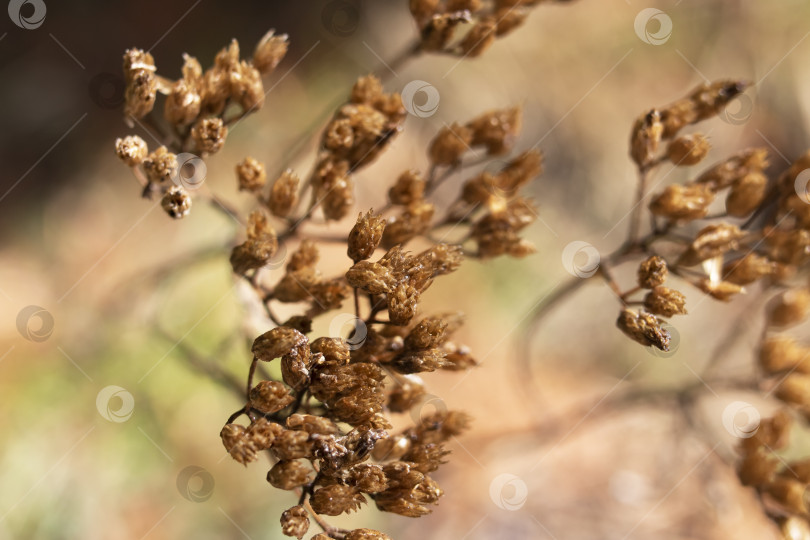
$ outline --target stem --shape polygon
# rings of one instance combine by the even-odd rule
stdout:
[[[650,167],[643,167],[639,169],[639,179],[637,189],[635,203],[631,215],[630,227],[627,241],[628,245],[633,246],[638,245],[638,240],[641,226],[642,210],[643,210],[642,203],[646,193],[649,181],[649,177]]]

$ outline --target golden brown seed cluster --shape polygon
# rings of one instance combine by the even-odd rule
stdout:
[[[479,0],[409,0],[410,10],[421,32],[421,48],[426,51],[435,52],[465,57],[477,57],[490,47],[497,39],[505,36],[523,24],[531,10],[544,0],[497,0],[490,2]]]
[[[134,135],[116,140],[116,154],[133,172],[142,185],[144,197],[161,196],[163,209],[173,218],[182,218],[189,213],[191,205],[189,186],[184,183],[178,155],[190,153],[200,159],[222,150],[227,138],[229,126],[262,107],[266,98],[262,77],[271,74],[286,53],[288,45],[287,35],[276,35],[271,30],[258,44],[250,60],[240,60],[240,48],[236,39],[216,54],[213,66],[204,71],[197,58],[184,54],[181,79],[173,80],[158,75],[152,54],[133,48],[124,53],[123,70],[126,84],[124,114],[129,126],[137,125],[153,133],[157,132],[166,142],[150,153],[143,139]],[[264,183],[264,170],[259,171],[258,163],[249,163],[240,169],[240,186],[247,190],[259,189]],[[162,118],[158,118],[154,111],[158,93],[165,96]],[[204,177],[194,177],[194,185],[202,182]],[[195,170],[193,174],[200,175],[201,171]]]
[[[684,294],[663,284],[669,272],[714,299],[729,302],[754,285],[788,287],[789,291],[773,301],[768,323],[774,326],[800,318],[807,284],[796,282],[796,277],[810,260],[810,206],[795,185],[796,179],[810,164],[810,151],[775,178],[767,178],[768,152],[763,148],[751,148],[736,153],[696,174],[687,183],[670,185],[652,196],[649,206],[652,229],[646,236],[640,233],[641,211],[634,212],[636,219],[628,241],[615,258],[625,260],[642,251],[648,258],[640,263],[638,287],[619,294],[623,307],[617,325],[631,338],[643,344],[663,348],[667,343],[662,317],[686,314]],[[701,85],[684,98],[664,107],[654,109],[637,118],[631,134],[630,153],[638,168],[640,181],[639,202],[643,200],[646,188],[655,170],[666,163],[679,167],[698,165],[707,155],[710,147],[706,137],[698,133],[680,134],[682,129],[711,118],[747,87],[746,82],[725,80]],[[633,300],[631,295],[643,289],[649,290],[643,299]],[[629,305],[641,305],[644,309],[634,310]],[[779,300],[788,295],[796,301]]]
[[[219,436],[232,459],[246,466],[265,454],[272,460],[266,478],[270,486],[295,493],[295,503],[280,514],[280,527],[284,535],[302,539],[314,523],[324,531],[310,538],[344,540],[382,540],[390,537],[365,527],[349,530],[329,526],[324,517],[352,512],[372,500],[379,510],[416,518],[428,513],[444,493],[432,475],[450,456],[445,444],[468,428],[471,418],[461,411],[437,411],[392,434],[392,415],[417,414],[428,393],[421,374],[438,370],[461,371],[478,365],[471,351],[453,337],[464,321],[461,313],[421,314],[422,297],[438,278],[456,272],[465,257],[526,256],[535,249],[521,234],[536,218],[535,204],[520,192],[542,172],[542,154],[534,150],[509,156],[521,126],[521,109],[516,107],[487,111],[469,121],[443,128],[429,144],[424,174],[416,169],[405,171],[384,188],[378,211],[354,208],[354,188],[359,172],[382,155],[403,128],[406,112],[399,94],[386,92],[380,79],[370,74],[357,80],[347,98],[324,126],[313,170],[301,178],[290,168],[271,177],[263,161],[247,155],[234,169],[239,190],[255,208],[246,218],[207,188],[193,192],[240,222],[245,230],[229,256],[234,274],[247,283],[266,312],[268,329],[253,341],[251,360],[240,408],[227,420]],[[217,53],[212,67],[204,71],[197,59],[185,54],[181,78],[172,81],[157,75],[152,56],[139,50],[126,51],[124,67],[127,83],[126,120],[149,128],[161,142],[152,152],[141,138],[131,135],[116,141],[116,153],[142,184],[145,196],[161,195],[164,210],[175,219],[189,214],[192,185],[181,174],[190,159],[210,156],[221,151],[235,122],[262,107],[265,97],[262,76],[272,73],[287,52],[287,38],[270,32],[262,39],[249,60],[243,60],[236,40]],[[519,25],[537,1],[469,2],[451,0],[410,3],[423,30],[421,50],[477,56],[496,39]],[[318,266],[323,242],[343,244],[347,258],[342,272],[325,276]],[[329,234],[315,228],[362,210],[350,230]],[[161,119],[154,116],[156,94],[166,95]],[[313,333],[313,319],[320,317],[330,329],[320,335]],[[275,313],[279,304],[297,313],[282,321]],[[476,22],[463,37],[453,35],[457,25]],[[456,193],[441,199],[434,194],[441,185]],[[445,242],[446,230],[462,235]],[[348,333],[337,324],[348,321],[352,327]]]

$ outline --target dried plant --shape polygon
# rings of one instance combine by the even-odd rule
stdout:
[[[270,32],[258,43],[250,60],[242,60],[236,39],[217,54],[213,66],[203,71],[199,60],[185,54],[181,79],[171,80],[158,75],[152,55],[133,48],[124,54],[124,72],[127,82],[125,115],[129,125],[144,123],[159,133],[164,145],[150,150],[144,140],[133,134],[115,141],[117,155],[133,172],[147,198],[159,196],[165,212],[175,220],[189,215],[194,196],[208,201],[244,225],[244,240],[233,248],[229,259],[235,275],[249,284],[273,326],[254,340],[241,407],[228,418],[219,436],[232,459],[246,466],[266,453],[272,463],[266,479],[275,488],[296,492],[297,503],[280,514],[283,534],[301,539],[309,530],[311,518],[324,530],[312,538],[360,539],[389,538],[383,533],[367,529],[344,530],[329,525],[323,517],[351,512],[372,499],[379,510],[416,518],[428,513],[444,492],[430,475],[449,458],[445,443],[468,428],[471,418],[463,411],[440,411],[415,421],[413,426],[392,434],[390,417],[416,410],[428,394],[421,373],[439,370],[463,371],[477,364],[468,348],[452,339],[464,320],[460,312],[420,315],[421,296],[441,276],[454,272],[466,257],[486,259],[502,255],[524,257],[535,250],[519,233],[536,218],[533,202],[521,195],[521,189],[541,174],[542,158],[534,149],[511,157],[504,166],[467,177],[449,205],[433,200],[434,191],[451,177],[509,154],[521,126],[520,108],[488,111],[468,121],[443,128],[428,145],[425,171],[407,170],[390,182],[386,201],[376,210],[362,209],[354,226],[343,234],[328,236],[316,229],[356,211],[354,193],[357,173],[384,153],[402,129],[407,113],[399,94],[386,92],[378,76],[360,77],[322,132],[315,166],[307,176],[288,169],[273,179],[262,161],[248,155],[234,167],[239,189],[252,199],[254,210],[245,218],[204,183],[204,161],[224,147],[230,127],[263,106],[265,99],[263,77],[271,76],[287,51],[288,37]],[[449,2],[411,2],[411,9],[422,30],[421,42],[410,48],[406,59],[431,50],[476,57],[496,38],[519,26],[533,2]],[[312,336],[313,319],[337,312],[347,302],[354,305],[351,334]],[[343,243],[348,257],[344,272],[325,277],[318,268],[320,243]],[[279,253],[288,253],[284,274],[277,279],[265,270]],[[279,303],[300,306],[300,313],[283,321],[274,314]],[[455,25],[473,17],[479,21],[453,46]],[[158,94],[165,95],[162,122],[155,111]],[[453,244],[442,241],[451,229],[458,238]],[[407,248],[418,240],[426,248],[413,252]],[[301,232],[305,223],[316,228]]]
[[[745,81],[722,80],[703,84],[678,101],[640,114],[633,126],[630,139],[630,155],[638,170],[638,187],[626,241],[610,255],[590,257],[589,267],[541,303],[533,316],[535,324],[591,277],[602,279],[614,293],[620,305],[617,327],[628,337],[646,347],[665,352],[671,348],[670,317],[687,315],[686,298],[677,288],[690,285],[714,301],[729,302],[750,290],[772,298],[767,304],[759,352],[760,379],[733,384],[731,388],[746,389],[767,388],[790,409],[760,423],[757,410],[741,412],[750,416],[743,426],[737,425],[736,410],[725,411],[726,428],[741,440],[742,460],[737,471],[743,484],[757,489],[767,514],[780,526],[785,538],[809,538],[810,514],[806,492],[810,482],[806,460],[786,462],[779,454],[789,443],[789,432],[795,416],[807,419],[810,412],[810,348],[792,337],[777,334],[806,320],[810,314],[810,291],[806,274],[810,260],[810,206],[807,191],[810,167],[810,150],[773,178],[767,175],[768,151],[764,148],[746,148],[695,174],[689,182],[672,184],[650,195],[647,191],[664,163],[680,169],[701,164],[709,149],[708,136],[698,132],[686,134],[682,130],[718,116],[728,103],[748,87]],[[622,287],[612,269],[620,264],[637,263],[636,284]],[[627,400],[654,399],[654,392],[627,395]],[[691,386],[678,394],[682,402],[690,398]],[[646,234],[642,225],[646,209],[650,225]],[[723,378],[700,380],[706,386]],[[721,359],[712,357],[707,372]],[[648,195],[652,197],[645,210],[644,202]]]

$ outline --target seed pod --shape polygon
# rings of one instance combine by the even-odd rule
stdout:
[[[271,74],[286,54],[289,46],[288,38],[287,34],[275,35],[275,30],[270,30],[261,39],[258,43],[255,49],[252,60],[253,66],[257,69],[264,75]]]
[[[278,250],[278,241],[275,231],[270,224],[268,217],[263,211],[253,211],[249,217],[246,231],[247,235],[246,241],[233,249],[230,258],[230,262],[235,273],[243,275],[250,270],[262,268]]]
[[[343,540],[393,540],[389,536],[381,532],[375,530],[364,528],[353,530],[346,534]]]
[[[766,148],[749,149],[736,153],[725,160],[711,167],[701,174],[694,182],[711,186],[713,190],[717,191],[732,185],[750,172],[762,172],[768,165],[768,153]]]
[[[379,216],[375,216],[372,209],[364,215],[361,213],[358,217],[357,222],[349,233],[347,254],[356,264],[356,262],[370,258],[382,239],[383,233],[385,226],[385,219]]]
[[[191,123],[196,119],[200,112],[201,104],[201,98],[195,87],[186,80],[182,79],[172,84],[170,93],[167,96],[164,105],[164,118],[171,124],[178,126],[185,126]]]
[[[191,208],[192,200],[188,193],[180,186],[172,186],[164,195],[161,201],[161,206],[168,215],[174,219],[179,219],[184,217],[189,214]]]
[[[430,143],[428,152],[431,162],[434,166],[439,165],[447,166],[456,164],[460,161],[463,154],[469,150],[473,139],[473,132],[471,128],[454,123],[452,125],[443,127]]]
[[[675,184],[669,186],[651,201],[649,208],[654,215],[664,217],[674,221],[688,221],[705,217],[714,198],[714,193],[712,187],[706,184],[697,184],[683,185]]]
[[[659,111],[653,109],[636,120],[631,133],[630,153],[633,160],[640,168],[647,167],[654,159],[661,141],[663,132],[663,127]]]
[[[272,329],[255,339],[252,348],[253,355],[258,359],[264,361],[269,361],[282,356],[294,349],[299,349],[307,347],[308,340],[302,333],[292,328],[281,326]]]
[[[764,341],[761,347],[759,356],[760,366],[768,373],[776,373],[782,371],[797,371],[803,373],[810,373],[810,351],[798,344],[793,338],[782,336],[775,336]]]
[[[479,56],[494,43],[496,38],[497,22],[493,16],[485,16],[479,20],[469,32],[465,36],[460,45],[463,54],[472,58]]]
[[[306,414],[292,414],[286,419],[286,427],[293,430],[304,431],[311,434],[328,435],[339,434],[339,430],[333,422],[327,418]]]
[[[155,184],[166,184],[172,181],[178,170],[177,156],[173,153],[169,152],[165,146],[161,146],[147,156],[142,162],[143,167],[148,179]]]
[[[417,201],[421,201],[424,197],[425,183],[418,171],[413,170],[409,170],[402,173],[398,178],[394,185],[389,189],[388,194],[389,199],[392,204],[406,206]]]
[[[126,84],[125,93],[124,116],[136,119],[142,118],[151,112],[155,103],[158,84],[155,74],[156,69],[152,55],[141,50],[135,49],[130,49],[125,52],[123,66]]]
[[[313,442],[310,434],[302,431],[283,430],[277,435],[272,447],[273,453],[281,460],[293,460],[303,458],[310,459],[313,455]]]
[[[745,456],[738,469],[738,475],[743,485],[750,486],[761,486],[769,484],[773,479],[781,463],[770,452],[766,453],[764,449],[761,449]]]
[[[472,131],[471,146],[485,146],[488,155],[499,155],[508,151],[521,128],[521,119],[522,111],[520,107],[490,111],[466,123]]]
[[[617,320],[617,325],[628,337],[645,346],[653,346],[663,351],[668,351],[671,338],[669,332],[661,327],[661,321],[653,315],[644,311],[636,312],[625,308],[620,314]]]
[[[698,281],[696,285],[705,293],[718,300],[729,302],[736,295],[745,292],[744,288],[739,285],[726,281],[713,281],[709,278]]]
[[[353,287],[361,289],[370,294],[383,294],[388,292],[392,287],[394,283],[390,270],[381,264],[369,261],[359,261],[346,272],[346,278],[349,284]]]
[[[677,291],[663,286],[656,286],[647,294],[644,300],[644,305],[652,314],[668,317],[678,314],[686,314],[684,295]]]
[[[782,327],[791,326],[799,323],[806,319],[810,310],[810,292],[806,289],[794,289],[784,292],[773,299],[769,306],[768,319],[768,325],[773,326]]]
[[[221,118],[213,117],[215,118],[204,118],[197,121],[191,129],[191,135],[195,143],[197,150],[201,153],[212,154],[220,150],[224,145],[228,130]]]
[[[148,153],[147,145],[143,139],[136,135],[130,135],[122,139],[118,137],[115,142],[115,149],[117,157],[130,167],[134,167],[140,164],[146,157]]]
[[[728,263],[723,268],[722,274],[727,282],[741,285],[745,285],[755,282],[763,277],[771,275],[776,272],[776,264],[770,261],[765,257],[760,256],[755,253],[749,253],[742,258]]]
[[[265,414],[273,413],[283,409],[295,401],[295,399],[281,382],[273,381],[263,381],[251,389],[249,396],[251,407],[257,409]]]
[[[254,67],[245,61],[241,61],[234,70],[229,73],[230,97],[237,102],[241,106],[244,113],[251,113],[257,111],[262,108],[265,100],[265,93],[261,77],[261,73]]]
[[[761,172],[751,172],[746,174],[733,184],[726,200],[726,208],[729,215],[736,217],[745,217],[754,211],[762,202],[766,194],[768,180]]]
[[[246,435],[246,428],[238,424],[226,424],[221,431],[220,436],[224,446],[234,460],[246,466],[250,462],[254,461],[257,457],[256,452]]]
[[[779,399],[791,404],[798,405],[805,408],[810,406],[810,375],[802,373],[793,372],[788,375],[778,386],[775,394]]]
[[[255,193],[260,193],[266,182],[266,171],[263,163],[251,157],[247,157],[235,167],[240,191],[247,191]]]
[[[336,516],[346,512],[350,512],[358,510],[361,504],[366,502],[365,497],[353,487],[339,484],[334,484],[317,489],[313,494],[310,500],[310,504],[316,513],[325,515]]]
[[[339,338],[322,337],[317,339],[310,344],[310,349],[313,354],[321,354],[323,358],[318,365],[331,365],[340,366],[348,364],[351,359],[351,351],[348,345],[343,339]]]
[[[667,148],[667,157],[675,166],[689,166],[697,164],[705,158],[710,149],[710,144],[704,135],[700,134],[692,134],[679,137],[670,142]]]
[[[294,537],[301,540],[308,530],[310,523],[307,512],[303,506],[299,505],[291,508],[283,512],[280,519],[282,528],[282,533],[287,536]]]
[[[648,289],[652,289],[663,284],[668,274],[668,270],[666,262],[661,256],[651,256],[639,265],[638,274],[638,282],[640,287]]]
[[[403,245],[417,236],[426,233],[430,228],[431,223],[435,210],[435,206],[431,203],[423,201],[416,201],[404,209],[401,214],[390,219],[385,226],[382,237],[382,243],[384,247],[389,249],[395,245]]]
[[[270,470],[267,475],[267,481],[276,488],[286,490],[291,490],[303,485],[307,484],[312,481],[314,474],[313,469],[303,460],[298,459],[292,460],[281,459]]]
[[[691,266],[696,265],[703,261],[716,257],[737,249],[739,239],[743,237],[744,233],[735,225],[727,224],[718,224],[716,225],[710,225],[699,231],[691,245],[680,257],[678,261],[678,265]]]
[[[767,486],[767,491],[779,504],[792,513],[803,514],[808,514],[808,507],[805,498],[805,493],[807,486],[803,483],[793,479],[777,477]]]
[[[268,200],[268,207],[274,216],[281,217],[287,217],[298,203],[298,191],[300,179],[292,170],[288,169],[274,182]]]

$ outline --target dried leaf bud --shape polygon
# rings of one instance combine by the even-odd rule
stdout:
[[[454,123],[452,125],[443,127],[431,142],[428,151],[429,157],[433,165],[443,165],[447,166],[459,163],[463,154],[470,150],[474,135],[472,128]]]
[[[278,217],[287,217],[297,205],[298,201],[298,192],[300,180],[298,176],[293,173],[291,169],[286,169],[273,184],[267,204],[272,214]]]
[[[810,310],[810,292],[806,289],[794,289],[782,293],[772,300],[769,306],[768,319],[768,324],[771,326],[781,327],[790,326],[800,323],[806,319]]]
[[[142,163],[144,171],[151,182],[158,184],[163,184],[171,182],[178,170],[177,156],[167,150],[166,146],[161,146],[147,156]]]
[[[785,378],[781,382],[776,390],[776,396],[781,400],[786,402],[804,407],[810,407],[810,375],[796,372],[792,372]]]
[[[251,389],[249,396],[250,402],[250,406],[260,411],[265,414],[273,413],[283,409],[295,401],[295,399],[281,382],[273,381],[263,381]]]
[[[143,139],[135,135],[130,135],[122,139],[118,137],[115,142],[115,149],[117,157],[129,167],[134,167],[138,165],[144,160],[148,153],[147,145]]]
[[[295,349],[308,348],[308,341],[305,335],[298,331],[292,328],[283,326],[274,328],[263,334],[254,340],[252,347],[252,353],[258,359],[264,361],[269,361],[282,356]]]
[[[689,166],[697,164],[705,158],[710,149],[710,145],[706,137],[701,134],[692,134],[679,137],[670,142],[667,148],[667,157],[675,166]]]
[[[161,201],[161,205],[163,209],[168,215],[174,219],[180,219],[189,214],[191,208],[192,202],[191,198],[187,192],[180,186],[171,186],[164,195]]]
[[[768,180],[761,172],[749,172],[733,184],[726,200],[726,208],[729,215],[736,217],[744,217],[749,215],[761,204],[765,197],[767,188]]]
[[[777,477],[767,487],[767,491],[773,499],[790,512],[800,514],[807,514],[809,510],[805,498],[806,484],[796,480],[787,478]]]
[[[253,55],[252,63],[255,68],[265,75],[271,73],[277,66],[286,54],[289,46],[288,36],[286,34],[274,35],[276,30],[270,30],[261,39],[257,45]]]
[[[633,160],[640,168],[644,168],[650,165],[654,159],[662,138],[663,128],[659,111],[654,109],[636,119],[631,134],[630,153]]]
[[[628,309],[624,309],[617,320],[617,326],[630,338],[645,346],[653,346],[663,351],[668,351],[671,338],[669,332],[662,328],[660,320],[653,315],[644,311],[636,312]]]
[[[699,280],[696,284],[700,290],[718,300],[727,302],[737,295],[745,292],[745,290],[742,286],[726,281],[714,281],[707,278]]]
[[[656,286],[647,294],[644,300],[644,305],[652,314],[668,317],[678,314],[686,314],[684,295],[676,290],[661,286]]]
[[[361,504],[366,502],[365,497],[354,488],[349,486],[338,484],[334,484],[317,489],[313,494],[310,501],[311,506],[316,513],[325,515],[336,516],[346,512],[350,512],[358,510]]]
[[[417,170],[409,170],[402,173],[398,178],[394,185],[389,189],[388,194],[389,199],[392,204],[406,206],[411,204],[424,198],[425,182]]]
[[[311,482],[314,476],[314,472],[311,466],[303,460],[296,459],[290,460],[280,460],[271,468],[267,475],[267,481],[276,488],[286,490],[291,490]]]
[[[710,206],[714,199],[714,192],[711,186],[707,184],[693,184],[685,185],[676,184],[666,187],[663,192],[652,199],[649,207],[652,214],[667,218],[674,221],[681,220],[685,221],[703,218],[707,215]]]
[[[640,287],[647,289],[652,289],[663,284],[667,278],[668,272],[666,261],[661,256],[651,256],[640,264],[638,271],[638,282]]]
[[[739,239],[743,237],[744,233],[735,225],[720,223],[722,224],[709,225],[698,232],[695,239],[690,246],[680,257],[678,261],[678,265],[692,266],[704,261],[724,254],[737,249]]]
[[[479,20],[469,32],[465,36],[460,45],[464,55],[473,58],[479,56],[494,43],[496,38],[497,22],[494,16],[486,16]]]
[[[381,532],[375,530],[364,528],[353,530],[346,534],[343,540],[393,540],[389,536]]]
[[[201,98],[195,87],[185,80],[181,79],[172,84],[170,93],[167,95],[164,106],[164,117],[171,124],[178,126],[184,126],[190,124],[196,119],[200,112],[201,106]]]
[[[195,143],[197,150],[201,153],[212,154],[220,150],[224,145],[228,130],[227,126],[225,126],[222,119],[216,117],[214,118],[204,118],[197,121],[191,129],[191,135]]]
[[[521,129],[521,119],[522,111],[520,107],[491,111],[472,120],[466,125],[473,131],[472,146],[485,146],[489,155],[499,155],[505,153],[511,146],[514,139]]]
[[[728,263],[723,268],[722,274],[725,281],[739,285],[745,285],[755,282],[763,277],[771,275],[776,272],[776,264],[770,261],[765,257],[760,256],[755,253],[749,253],[742,258]]]
[[[764,449],[760,449],[745,456],[739,466],[738,473],[740,479],[743,485],[752,486],[761,486],[769,484],[773,479],[781,463],[770,452],[766,453]]]
[[[375,216],[372,209],[364,215],[361,213],[358,218],[357,222],[349,234],[347,255],[355,262],[370,258],[374,251],[381,241],[385,224],[385,219],[379,216]]]
[[[774,373],[782,371],[797,371],[803,373],[810,373],[810,351],[798,344],[793,338],[782,336],[770,337],[762,344],[759,357],[761,368],[769,373]]]
[[[282,533],[287,536],[294,537],[301,540],[308,530],[310,522],[308,517],[308,513],[303,506],[297,505],[283,512],[280,519],[282,528]]]
[[[255,193],[259,193],[266,183],[266,174],[265,167],[263,163],[251,157],[247,157],[235,167],[240,191],[247,191]]]

